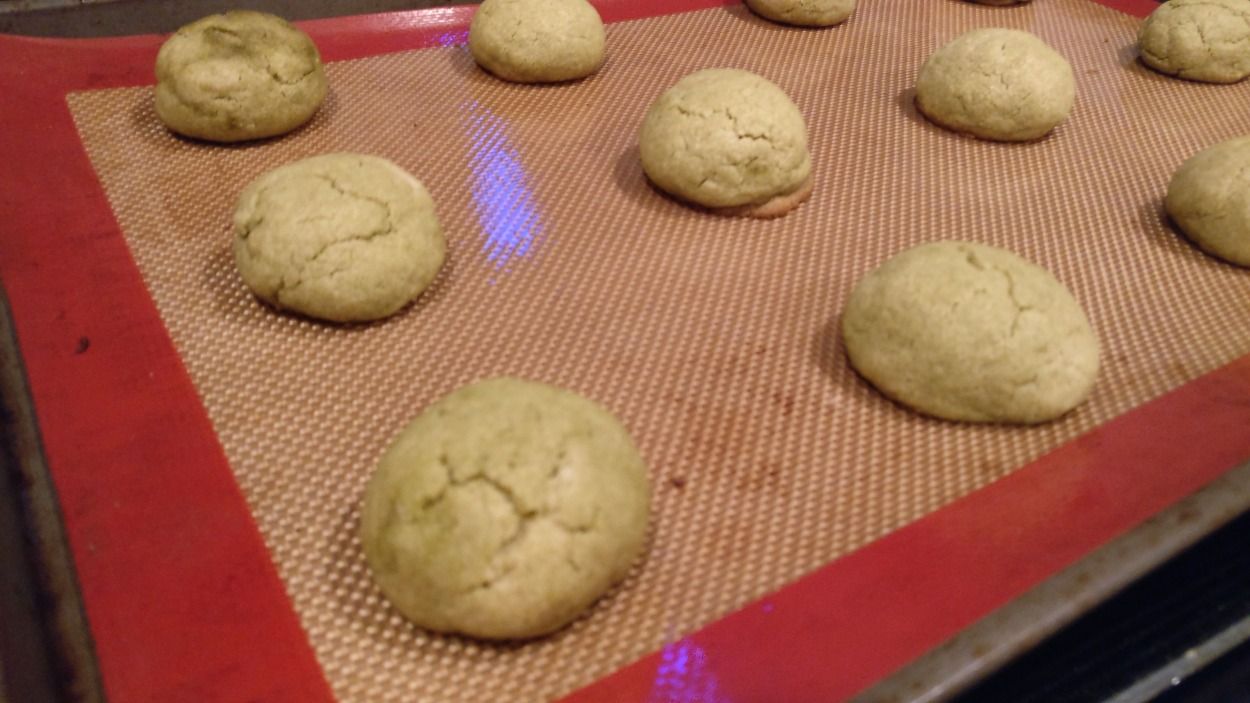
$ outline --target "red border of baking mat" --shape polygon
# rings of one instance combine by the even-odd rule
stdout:
[[[330,692],[180,359],[150,299],[76,133],[63,98],[69,90],[148,84],[160,36],[97,40],[52,40],[0,37],[0,233],[0,277],[7,289],[48,461],[58,491],[108,698],[113,701],[331,701]],[[1122,416],[982,489],[722,619],[569,697],[568,701],[689,701],[828,700],[845,697],[877,680],[1075,560],[1219,476],[1250,453],[1250,355]],[[472,7],[303,22],[329,61],[434,45],[464,31]],[[729,4],[733,0],[608,0],[598,3],[609,22]],[[1143,17],[1155,7],[1154,0],[1099,0],[1106,5]]]

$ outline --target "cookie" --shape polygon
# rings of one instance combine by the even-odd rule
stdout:
[[[160,120],[172,131],[190,137],[219,142],[235,142],[279,135],[290,131],[308,121],[322,103],[327,91],[326,77],[316,46],[306,34],[277,16],[251,11],[235,11],[206,17],[182,27],[161,46],[156,62],[155,110]]]
[[[1200,248],[1213,256],[1244,267],[1250,267],[1250,137],[1242,137],[1218,144],[1197,153],[1182,164],[1170,181],[1165,200],[1165,209],[1177,226]]]
[[[972,422],[1039,423],[1059,417],[1087,399],[1099,370],[1099,345],[1083,310],[1066,288],[1047,271],[1004,249],[973,243],[945,241],[923,245],[901,252],[864,277],[853,290],[843,312],[841,330],[851,365],[883,394],[921,413],[944,419]]]
[[[1162,73],[1193,81],[1220,83],[1231,83],[1243,80],[1250,74],[1250,0],[1170,0],[1154,10],[1141,26],[1138,38],[1139,56],[1144,64]]]
[[[855,0],[746,0],[746,5],[757,14],[767,19],[786,24],[801,26],[833,26],[841,23],[850,17],[855,7]]]
[[[433,280],[445,258],[446,246],[431,196],[419,181],[390,161],[375,156],[341,153],[312,157],[271,170],[250,183],[240,195],[234,216],[234,253],[241,278],[257,296],[275,306],[334,322],[368,321],[390,316],[419,295]]]
[[[483,69],[504,80],[525,83],[548,83],[579,79],[594,73],[604,61],[605,33],[601,18],[593,6],[585,0],[484,0],[472,17],[467,45],[474,59]]]
[[[1068,62],[1036,36],[1022,31],[1006,29],[977,29],[961,35],[934,52],[921,69],[916,84],[916,106],[929,120],[948,129],[995,141],[1027,141],[1041,138],[1067,118],[1073,105],[1075,94],[1074,74]]]
[[[1018,4],[1023,4],[1031,1],[1029,0],[972,0],[972,2],[979,4],[995,6],[1004,6]]]
[[[725,214],[761,217],[776,217],[796,207],[810,194],[812,187],[806,125],[797,107],[777,85],[748,71],[733,69],[707,69],[685,76],[655,101],[645,118],[638,138],[643,172],[658,188],[678,198]]]
[[[386,451],[365,488],[360,536],[375,582],[398,611],[422,628],[492,639],[529,638],[563,628],[624,577],[643,549],[649,514],[649,484],[644,463],[626,431],[607,410],[580,395],[545,384],[500,377],[463,386],[434,403],[408,425]]]

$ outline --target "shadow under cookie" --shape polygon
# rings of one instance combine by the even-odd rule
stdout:
[[[759,203],[725,207],[713,207],[685,199],[666,191],[644,174],[644,179],[651,190],[662,195],[667,199],[682,206],[713,214],[727,217],[761,219],[775,219],[783,216],[796,209],[811,196],[814,190],[814,177],[810,173],[795,190],[774,196],[763,202]]]

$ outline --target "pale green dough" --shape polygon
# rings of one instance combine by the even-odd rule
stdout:
[[[267,172],[248,185],[239,197],[234,216],[234,249],[237,267],[245,283],[260,298],[276,306],[328,321],[343,322],[375,320],[393,314],[420,294],[431,283],[443,263],[447,249],[431,196],[420,182],[392,162],[377,156],[341,153],[307,158]]]
[[[601,19],[595,8],[585,0],[485,0],[476,11],[471,22],[468,43],[471,54],[482,68],[504,80],[526,83],[558,82],[582,78],[596,71],[603,62],[605,54],[605,30]]]
[[[918,246],[898,254],[867,275],[855,287],[845,307],[840,325],[851,365],[884,394],[920,412],[944,419],[976,422],[1037,423],[1055,419],[1084,401],[1091,391],[1099,369],[1099,344],[1084,312],[1068,290],[1047,271],[1006,250],[975,243],[945,241]]]
[[[624,577],[644,548],[651,498],[646,468],[627,432],[607,410],[580,395],[545,384],[511,378],[496,378],[464,386],[432,404],[408,425],[385,452],[365,491],[361,525],[363,547],[375,581],[397,610],[422,628],[493,639],[531,638],[563,628]]]
[[[1250,268],[1250,137],[1242,137],[1218,144],[1197,153],[1182,164],[1169,183],[1165,203],[1167,212],[1185,234],[1203,250],[1226,261]]]
[[[850,17],[855,8],[856,0],[745,0],[748,7],[761,16],[780,23],[802,26],[832,26],[842,23]]]
[[[1170,0],[1157,8],[1142,24],[1138,39],[1140,57],[1145,64],[1163,73],[1194,81],[1221,83],[1235,83],[1250,75],[1250,0]]]
[[[805,122],[798,108],[777,85],[758,75],[739,69],[705,69],[684,77],[657,99],[644,119],[639,138],[642,168],[654,184],[681,199],[711,208],[765,207],[764,215],[750,209],[742,214],[773,217],[796,205],[810,193],[811,166]],[[766,206],[779,199],[789,206],[779,212],[768,211]]]
[[[156,60],[155,108],[158,116],[171,130],[187,136],[219,142],[235,142],[279,135],[290,131],[308,121],[322,103],[327,91],[326,76],[316,47],[308,36],[278,16],[248,11],[232,11],[224,14],[208,16],[181,28],[162,45]]]
[[[996,141],[1025,141],[1039,139],[1069,116],[1075,97],[1075,78],[1068,62],[1036,36],[1023,31],[997,28],[972,30],[959,36],[934,52],[921,69],[916,84],[916,104],[920,111],[935,123],[952,130]]]

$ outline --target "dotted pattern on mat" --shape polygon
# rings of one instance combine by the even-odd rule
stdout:
[[[228,148],[179,140],[158,125],[147,87],[74,94],[70,107],[139,267],[194,381],[332,687],[343,701],[542,700],[568,692],[981,486],[1104,421],[1250,351],[1250,275],[1198,253],[1163,221],[1160,202],[1172,170],[1197,149],[1246,132],[1249,85],[1207,86],[1163,78],[1134,62],[1134,19],[1082,0],[1055,0],[1006,9],[919,0],[864,2],[849,22],[832,30],[806,31],[772,25],[735,6],[612,25],[606,67],[588,81],[533,88],[501,83],[476,70],[463,45],[396,54],[329,65],[331,96],[311,125],[282,139]],[[417,631],[389,608],[369,580],[357,539],[358,505],[364,482],[389,439],[429,401],[477,377],[512,374],[569,387],[606,404],[630,427],[651,467],[655,499],[648,555],[623,585],[562,633],[523,645],[491,645]],[[1059,422],[1032,428],[974,427],[924,419],[883,399],[849,369],[835,331],[843,301],[861,275],[904,247],[950,237],[1008,247],[1054,272],[1086,307],[1103,343],[1104,367],[1092,400]],[[330,151],[357,151],[388,156],[423,180],[435,197],[450,243],[449,263],[431,290],[395,318],[373,325],[339,328],[273,312],[250,297],[233,269],[229,224],[235,196],[254,176],[293,159]],[[817,190],[809,202],[779,221],[748,221],[711,216],[674,203],[647,186],[638,164],[636,132],[651,101],[681,76],[709,65],[747,68],[776,81],[799,104],[809,124]],[[1072,118],[1039,143],[1004,145],[966,139],[931,126],[913,109],[910,87],[927,54],[963,30],[1006,25],[1036,32],[1073,62],[1080,92]]]

